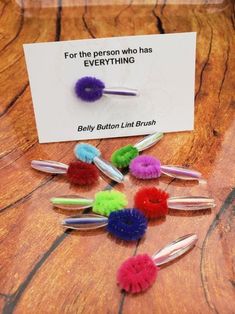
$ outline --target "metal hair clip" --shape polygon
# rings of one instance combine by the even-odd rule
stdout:
[[[89,230],[101,228],[105,227],[108,232],[114,236],[122,240],[129,241],[135,241],[140,239],[145,233],[147,226],[147,220],[141,212],[136,209],[130,208],[132,209],[125,209],[112,212],[111,213],[108,218],[103,216],[100,216],[92,214],[86,214],[80,215],[76,217],[70,217],[66,218],[62,221],[62,225],[67,228],[78,230]]]
[[[89,185],[93,184],[98,181],[99,175],[97,170],[95,166],[80,161],[72,162],[68,165],[59,162],[47,160],[35,160],[31,161],[31,168],[47,173],[54,174],[65,174],[70,182],[74,184],[83,185]]]
[[[107,190],[105,191],[101,191],[95,194],[95,199],[89,199],[78,196],[68,196],[54,197],[50,200],[53,205],[58,208],[68,210],[80,210],[92,207],[92,211],[105,216],[109,216],[110,213],[114,211],[120,210],[126,207],[127,203],[126,195],[118,191],[112,190]]]
[[[84,162],[89,163],[89,164],[93,162],[102,173],[103,173],[111,179],[119,183],[123,181],[124,177],[122,173],[115,167],[109,162],[101,158],[101,153],[95,146],[85,143],[80,143],[75,146],[74,151],[76,158]]]
[[[83,77],[79,79],[76,83],[75,88],[75,92],[78,97],[84,101],[89,102],[94,102],[98,100],[104,95],[109,95],[130,96],[138,96],[138,91],[134,89],[120,88],[106,88],[104,82],[94,77],[90,77],[86,76],[88,77]]]
[[[191,211],[202,210],[215,207],[215,203],[214,199],[208,197],[198,196],[193,196],[173,197],[169,198],[169,194],[164,191],[155,187],[143,187],[138,190],[134,197],[134,201],[135,207],[142,211],[146,217],[151,218],[156,218],[164,216],[168,213],[168,208],[179,210],[187,210]]]
[[[186,180],[200,180],[201,176],[201,173],[195,170],[189,169],[184,167],[169,165],[161,165],[161,161],[152,156],[146,155],[142,155],[137,157],[132,160],[129,167],[130,169],[131,174],[137,178],[142,179],[152,179],[160,177],[162,173],[163,174],[176,178]]]
[[[157,267],[170,262],[189,251],[192,247],[193,248],[198,239],[196,234],[190,234],[179,238],[171,243],[167,245],[157,252],[151,257],[147,254],[140,255],[134,256],[124,261],[118,270],[117,275],[117,282],[121,288],[127,292],[133,293],[137,293],[145,291],[152,286],[156,279],[160,269],[161,268]]]
[[[163,133],[159,132],[155,133],[147,136],[143,139],[134,145],[135,146],[129,145],[125,146],[117,150],[113,153],[111,157],[111,161],[115,166],[119,168],[123,168],[128,167],[130,163],[133,159],[139,155],[139,152],[149,148],[158,142],[163,137]]]

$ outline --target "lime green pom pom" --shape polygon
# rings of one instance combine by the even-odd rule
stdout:
[[[106,216],[109,216],[110,213],[114,211],[120,210],[126,207],[127,203],[128,203],[126,197],[123,193],[116,191],[111,190],[113,191],[103,191],[96,193],[94,202],[93,205],[93,209],[92,207],[93,212]]]
[[[121,148],[117,150],[112,154],[111,159],[112,163],[117,167],[120,168],[124,168],[130,165],[131,160],[138,156],[139,154],[138,149],[131,145],[127,145],[127,146]]]

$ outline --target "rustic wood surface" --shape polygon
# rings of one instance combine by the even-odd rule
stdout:
[[[22,8],[13,1],[1,0],[0,5],[0,168],[1,187],[0,206],[1,211],[0,248],[0,308],[2,313],[146,313],[227,313],[235,313],[234,290],[235,283],[233,263],[234,253],[234,224],[232,213],[234,176],[234,134],[235,126],[233,113],[234,101],[234,35],[235,21],[233,0],[210,5],[210,0],[196,5],[185,4],[177,5],[166,2],[140,1],[113,1],[111,5],[103,6],[91,1],[84,2],[74,0],[42,1],[56,6],[43,8],[34,1],[21,1]],[[23,43],[142,34],[175,33],[175,32],[197,31],[197,50],[195,96],[195,131],[168,134],[155,146],[147,151],[157,157],[165,164],[177,164],[195,168],[202,172],[207,182],[198,184],[182,182],[165,178],[145,184],[150,185],[156,184],[173,195],[192,194],[214,196],[217,205],[214,209],[193,214],[172,212],[165,218],[151,223],[144,239],[136,244],[125,244],[112,238],[103,230],[84,233],[64,231],[58,222],[64,217],[64,213],[54,210],[48,201],[51,196],[76,193],[92,197],[97,190],[112,188],[126,192],[131,206],[134,192],[144,183],[132,178],[126,172],[124,185],[114,184],[101,178],[98,184],[91,189],[72,186],[61,176],[48,175],[32,170],[29,163],[33,159],[50,159],[67,163],[74,159],[73,152],[74,142],[46,144],[38,143],[29,84],[22,47]],[[196,247],[182,258],[161,270],[157,281],[149,291],[137,296],[122,294],[115,283],[115,274],[118,267],[125,258],[141,252],[151,253],[180,236],[194,232],[200,237]],[[112,151],[128,143],[135,143],[140,137],[88,141],[101,150],[105,158],[109,159]]]

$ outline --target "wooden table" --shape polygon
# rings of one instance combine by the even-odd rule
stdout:
[[[234,31],[235,25],[234,2],[227,1],[210,4],[203,2],[196,5],[161,3],[150,1],[116,1],[116,5],[96,5],[92,2],[58,0],[60,7],[42,8],[33,1],[24,1],[22,8],[12,1],[2,0],[0,4],[0,71],[0,163],[1,193],[0,306],[2,313],[138,313],[204,313],[235,313],[235,305],[233,291],[235,283],[232,260],[234,256],[234,223],[232,215],[234,162],[234,123],[233,116],[234,98]],[[74,142],[47,144],[38,143],[29,84],[22,47],[22,43],[42,42],[128,35],[197,31],[197,49],[195,99],[195,131],[166,134],[162,140],[147,152],[157,157],[165,164],[176,164],[194,168],[202,172],[207,183],[190,183],[163,177],[158,180],[144,183],[125,174],[125,185],[116,185],[101,179],[93,189],[72,186],[61,176],[48,175],[32,170],[29,163],[33,159],[49,159],[67,163],[74,159],[73,152]],[[129,206],[133,206],[133,194],[144,184],[149,186],[154,184],[174,195],[210,195],[216,200],[217,208],[194,213],[170,211],[166,218],[151,222],[145,238],[136,244],[125,244],[112,238],[103,230],[82,233],[64,231],[59,222],[66,214],[52,208],[48,200],[54,195],[75,194],[92,197],[96,191],[111,187],[128,194]],[[157,282],[148,292],[134,296],[121,292],[116,284],[115,274],[120,263],[128,257],[143,252],[150,254],[178,237],[193,232],[197,233],[199,238],[196,246],[191,252],[160,271]],[[105,158],[109,159],[112,151],[128,143],[135,143],[140,137],[88,141],[101,150]]]

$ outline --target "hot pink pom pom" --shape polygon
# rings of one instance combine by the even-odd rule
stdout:
[[[123,289],[128,292],[134,293],[138,293],[147,290],[156,280],[159,268],[155,265],[151,257],[146,254],[142,254],[144,255],[139,255],[132,257],[128,259],[122,264],[118,270],[117,275],[117,281],[121,289]]]
[[[129,167],[131,174],[137,178],[142,179],[151,179],[160,177],[161,173],[161,165],[159,160],[151,156],[146,155],[142,155],[137,157],[132,160]]]

